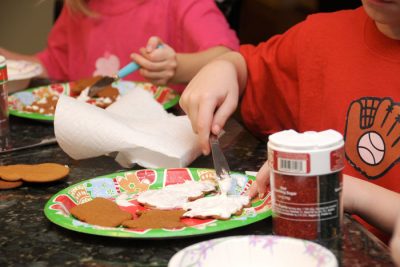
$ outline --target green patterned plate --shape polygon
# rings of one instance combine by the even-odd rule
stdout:
[[[175,169],[154,169],[134,170],[126,172],[115,173],[94,178],[75,184],[55,194],[47,203],[44,210],[46,217],[55,224],[68,229],[89,234],[116,237],[141,238],[165,238],[191,236],[213,233],[244,226],[261,220],[271,215],[270,202],[270,198],[268,195],[265,199],[253,201],[251,207],[244,209],[241,215],[237,216],[233,216],[228,220],[183,218],[182,221],[188,226],[177,229],[152,229],[136,230],[119,227],[102,227],[85,223],[76,219],[70,214],[69,210],[76,205],[87,202],[96,197],[102,197],[110,199],[116,202],[121,209],[135,214],[136,211],[146,209],[136,201],[138,193],[150,189],[157,189],[172,184],[181,183],[192,180],[201,181],[215,178],[215,171],[211,169],[183,168]],[[239,173],[232,173],[238,180],[240,193],[244,193],[255,179],[254,177]]]
[[[50,94],[62,94],[70,96],[72,95],[70,88],[73,83],[60,83],[28,89],[23,91],[17,92],[8,97],[9,114],[20,117],[44,121],[53,121],[55,116],[51,115],[42,114],[39,112],[29,112],[24,110],[24,107],[30,105],[35,101],[37,101]],[[150,83],[141,82],[121,81],[113,82],[113,86],[119,90],[120,95],[125,95],[128,91],[138,87],[140,87],[151,92],[156,100],[166,109],[168,109],[176,105],[179,101],[179,94],[171,88],[163,86],[156,86]],[[94,102],[88,99],[87,103],[92,103]]]

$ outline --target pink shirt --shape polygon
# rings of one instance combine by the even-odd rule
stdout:
[[[47,48],[37,55],[52,79],[64,81],[71,81],[98,75],[111,75],[130,62],[130,53],[138,52],[140,47],[144,47],[151,36],[158,36],[179,53],[196,52],[220,45],[236,50],[239,46],[239,42],[234,31],[230,29],[228,24],[223,15],[212,0],[89,0],[89,7],[102,15],[98,18],[90,18],[80,15],[71,15],[69,8],[64,7],[60,16],[52,29],[48,38]],[[137,71],[126,77],[127,80],[144,80]]]

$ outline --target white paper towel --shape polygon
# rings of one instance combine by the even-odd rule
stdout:
[[[196,136],[193,132],[189,119],[185,116],[175,116],[166,112],[160,104],[154,100],[150,93],[140,88],[135,88],[105,110],[67,96],[61,96],[57,104],[54,123],[55,136],[61,148],[70,156],[75,159],[84,159],[117,152],[116,161],[124,167],[130,167],[136,163],[146,168],[167,168],[184,167],[188,165],[202,153]]]

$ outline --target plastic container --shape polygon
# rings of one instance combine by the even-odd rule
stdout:
[[[341,134],[333,130],[328,130],[320,132],[312,132],[298,133],[292,129],[271,135],[268,144],[268,156],[271,172],[271,184],[273,219],[273,230],[274,234],[310,240],[319,241],[329,240],[338,236],[340,232],[343,214],[342,199],[342,170],[344,166],[344,142]]]
[[[0,137],[8,135],[9,131],[9,127],[8,106],[8,96],[7,83],[8,79],[7,70],[6,59],[2,56],[0,54]]]

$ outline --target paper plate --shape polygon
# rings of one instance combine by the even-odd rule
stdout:
[[[61,83],[29,89],[15,93],[8,97],[9,114],[20,117],[45,121],[54,121],[54,116],[37,113],[28,112],[23,110],[24,106],[29,105],[38,100],[50,92],[58,94],[71,95],[70,87],[73,83]],[[168,109],[176,105],[179,101],[179,94],[171,88],[163,86],[156,86],[150,83],[125,81],[116,81],[112,86],[118,89],[121,96],[125,94],[130,90],[140,87],[151,92],[156,100],[166,109]]]
[[[253,201],[251,207],[245,208],[240,216],[233,216],[228,220],[206,219],[197,219],[185,218],[181,220],[188,226],[177,229],[154,229],[136,230],[119,227],[102,227],[85,223],[76,219],[70,214],[69,210],[73,207],[79,204],[84,203],[96,197],[102,197],[114,200],[119,205],[121,209],[135,214],[137,210],[142,210],[145,208],[136,201],[137,193],[150,189],[157,189],[172,184],[180,183],[193,180],[195,181],[212,179],[215,175],[215,171],[210,169],[184,168],[179,168],[175,169],[147,169],[116,173],[90,179],[73,185],[63,190],[56,194],[46,203],[44,211],[47,218],[54,223],[60,226],[71,230],[89,234],[115,237],[138,238],[168,238],[200,235],[217,232],[240,227],[259,221],[271,215],[270,202],[269,196],[262,200]],[[242,194],[247,190],[255,178],[238,173],[232,174],[237,178]]]
[[[18,80],[29,79],[38,75],[42,73],[43,69],[39,63],[21,60],[7,60],[7,66],[8,80],[11,81]]]
[[[283,267],[293,266],[300,267],[337,267],[338,263],[334,254],[327,249],[316,243],[304,240],[278,236],[266,235],[256,235],[254,236],[236,236],[214,239],[198,243],[185,248],[174,255],[170,261],[168,267],[208,266],[211,267],[228,266],[232,267],[241,266],[249,266],[256,267],[260,266]]]

